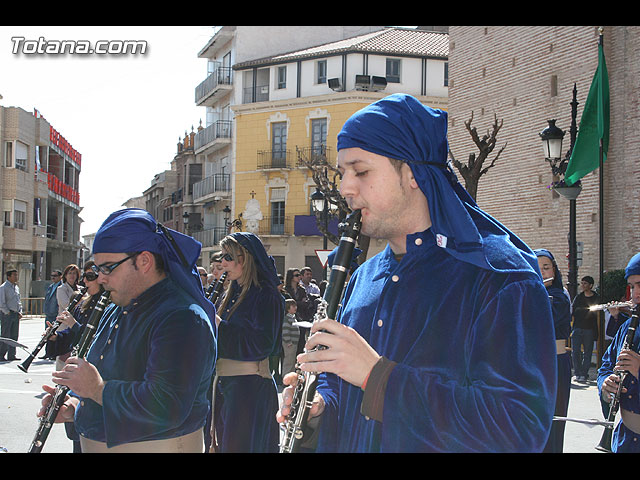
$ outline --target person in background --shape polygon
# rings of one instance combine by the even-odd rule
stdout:
[[[10,269],[6,271],[6,281],[0,285],[0,336],[17,341],[19,336],[19,323],[22,316],[22,305],[18,283],[19,275],[17,269]],[[0,342],[0,361],[11,361],[20,360],[16,355],[16,347]]]
[[[224,272],[224,269],[222,265],[222,252],[217,252],[212,255],[210,266],[210,273],[213,274],[214,280],[215,282],[221,277]]]
[[[65,269],[62,275],[61,283],[56,290],[56,297],[58,305],[58,314],[62,313],[68,306],[71,299],[77,292],[78,288],[78,283],[80,279],[80,270],[78,266],[74,264],[70,264]],[[61,370],[64,366],[65,361],[69,356],[70,351],[63,354],[58,353],[56,356],[56,369]],[[62,324],[57,330],[59,330],[63,328]],[[55,351],[59,351],[58,346]]]
[[[56,297],[58,305],[58,314],[62,312],[68,305],[71,299],[76,292],[80,278],[80,270],[78,266],[74,264],[69,264],[64,270],[60,284],[56,290]]]
[[[197,267],[198,273],[204,290],[205,289],[206,290],[209,285],[209,275],[204,267],[199,266]]]
[[[62,272],[56,269],[51,272],[51,282],[46,290],[44,302],[45,325],[45,329],[56,320],[56,318],[59,312],[56,293],[58,288],[62,282]],[[54,349],[55,345],[50,341],[48,341],[45,347],[45,351],[41,358],[42,359],[49,359],[54,360],[56,355]]]
[[[584,383],[588,381],[588,374],[591,364],[594,343],[597,337],[597,323],[598,313],[590,310],[591,306],[600,304],[600,298],[598,294],[593,291],[594,279],[590,276],[584,276],[580,283],[582,290],[575,298],[572,305],[572,329],[571,336],[572,358],[575,375],[577,382]]]
[[[568,349],[567,342],[569,338],[571,329],[571,307],[569,299],[564,290],[561,274],[552,253],[545,249],[535,250],[542,277],[549,296],[554,323],[556,341],[557,377],[557,391],[554,415],[562,417],[566,417],[568,410],[568,405],[570,396],[572,367],[571,362],[571,355]],[[555,421],[552,426],[547,443],[544,450],[545,453],[562,453],[564,441],[565,421]]]
[[[320,291],[319,287],[313,280],[313,273],[311,268],[307,266],[300,269],[301,276],[300,281],[300,286],[306,290],[309,295],[315,295],[320,296]]]
[[[290,372],[294,371],[295,367],[298,341],[299,341],[300,333],[298,326],[293,324],[298,321],[296,313],[298,307],[294,299],[285,299],[285,305],[286,313],[283,320],[282,335],[283,361],[282,359],[282,376],[283,376]]]

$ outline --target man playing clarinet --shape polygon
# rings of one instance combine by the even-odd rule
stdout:
[[[556,395],[555,339],[550,307],[534,254],[521,240],[477,207],[447,165],[446,112],[426,107],[411,96],[394,94],[357,111],[345,124],[338,136],[338,167],[342,175],[340,190],[352,209],[361,209],[363,234],[389,241],[385,250],[359,266],[348,284],[338,319],[315,322],[304,353],[297,356],[303,371],[321,372],[311,415],[319,415],[320,428],[317,452],[538,452],[543,449],[551,426]],[[286,417],[292,392],[290,388],[284,390],[284,406],[277,415],[281,422]],[[326,349],[311,351],[317,345],[326,345]]]
[[[616,426],[611,439],[611,451],[615,453],[640,453],[640,393],[639,386],[640,356],[637,352],[640,342],[640,334],[637,329],[630,348],[625,348],[625,342],[631,319],[626,319],[619,328],[612,342],[604,354],[598,373],[597,382],[600,396],[605,403],[610,404],[613,395],[617,395],[620,378],[617,372],[628,372],[623,381],[619,405],[622,421]],[[632,257],[625,269],[625,279],[630,287],[632,304],[637,308],[640,303],[640,252]],[[626,318],[625,314],[619,314]]]
[[[125,209],[114,213],[106,219],[96,234],[93,250],[98,281],[111,294],[112,306],[106,309],[86,360],[74,357],[70,358],[62,371],[54,372],[54,383],[69,386],[73,392],[58,415],[58,421],[74,421],[79,434],[83,453],[104,452],[204,452],[203,428],[210,406],[207,396],[214,368],[216,348],[213,326],[215,308],[205,297],[195,264],[200,252],[200,244],[192,238],[159,225],[148,212],[138,209]]]

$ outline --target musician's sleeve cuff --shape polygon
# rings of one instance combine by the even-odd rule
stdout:
[[[381,357],[372,369],[368,377],[364,391],[363,399],[361,405],[361,414],[371,419],[382,422],[383,414],[384,398],[389,375],[397,363],[390,360],[384,357]]]

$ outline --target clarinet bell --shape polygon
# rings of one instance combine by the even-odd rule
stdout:
[[[18,365],[17,366],[20,370],[26,373],[27,373],[28,370],[32,362],[35,357],[34,356],[30,354],[25,361]]]
[[[603,434],[599,443],[595,448],[600,451],[608,453],[612,453],[611,446],[612,439],[613,427],[605,427]]]

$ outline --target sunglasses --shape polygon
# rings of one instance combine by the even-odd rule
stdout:
[[[87,271],[86,273],[85,271],[82,277],[82,278],[87,280],[90,281],[95,281],[98,277],[98,276],[95,272],[91,271]]]
[[[137,252],[125,258],[118,262],[114,263],[110,265],[105,264],[97,265],[91,265],[91,269],[96,275],[102,273],[105,275],[109,275],[113,270],[126,261],[138,255],[140,253]]]

